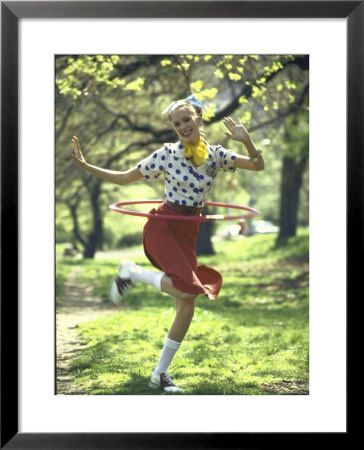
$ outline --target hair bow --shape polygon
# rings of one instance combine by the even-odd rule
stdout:
[[[183,100],[173,101],[168,107],[163,110],[161,114],[169,113],[178,106],[181,105],[188,103],[193,105],[194,106],[202,108],[204,110],[206,110],[205,106],[193,95],[189,96]]]

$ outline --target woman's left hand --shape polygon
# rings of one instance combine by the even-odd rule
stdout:
[[[223,121],[224,124],[230,132],[231,133],[225,133],[227,137],[231,138],[231,139],[245,143],[250,140],[250,136],[249,134],[242,123],[241,119],[239,119],[239,124],[236,124],[234,120],[233,119],[229,117],[225,117]]]

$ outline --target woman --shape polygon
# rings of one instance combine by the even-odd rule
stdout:
[[[226,135],[231,139],[242,142],[248,151],[249,158],[218,146],[210,146],[202,136],[202,113],[204,106],[192,95],[181,101],[174,101],[162,113],[168,113],[168,117],[179,140],[175,143],[168,143],[143,160],[136,166],[125,172],[107,170],[87,164],[81,151],[78,139],[73,136],[74,153],[73,158],[82,169],[103,179],[119,185],[125,185],[143,178],[152,181],[164,173],[165,177],[165,188],[164,201],[158,208],[151,211],[152,214],[174,215],[200,215],[218,171],[233,171],[237,168],[258,171],[264,169],[264,162],[260,150],[257,150],[250,136],[241,122],[237,125],[229,116],[222,120],[227,129]],[[151,375],[149,387],[160,388],[166,392],[182,392],[167,374],[167,370],[176,352],[180,346],[189,328],[194,312],[195,297],[203,293],[210,301],[216,298],[221,288],[222,278],[218,272],[206,266],[197,264],[195,245],[200,222],[194,221],[151,219],[146,223],[143,233],[143,243],[146,256],[160,272],[146,270],[131,261],[121,261],[118,272],[110,287],[109,298],[115,303],[119,303],[121,298],[134,283],[139,282],[150,284],[161,291],[174,297],[176,312],[175,318],[165,340],[158,364]]]

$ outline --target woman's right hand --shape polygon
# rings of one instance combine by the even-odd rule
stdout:
[[[73,135],[72,140],[73,145],[74,149],[74,154],[73,152],[72,157],[81,168],[84,168],[86,165],[87,164],[85,159],[81,151],[81,149],[79,141],[77,137]]]

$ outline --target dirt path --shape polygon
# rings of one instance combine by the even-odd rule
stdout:
[[[80,283],[78,279],[81,272],[80,268],[74,266],[65,285],[65,291],[64,295],[60,297],[61,301],[61,305],[57,306],[56,327],[56,340],[57,362],[56,374],[57,378],[56,387],[58,395],[78,395],[86,393],[74,383],[74,378],[70,372],[69,368],[71,361],[81,353],[83,347],[77,331],[78,326],[83,322],[116,314],[121,308],[92,295],[92,287],[85,283]],[[306,395],[310,392],[308,382],[292,382],[288,380],[282,380],[282,382],[273,384],[264,383],[262,386],[264,391],[268,394],[295,395]]]
[[[57,394],[82,394],[83,392],[77,389],[77,385],[73,384],[73,377],[69,372],[69,365],[73,358],[79,355],[82,349],[82,345],[78,337],[77,329],[80,323],[114,314],[120,310],[120,306],[116,307],[110,303],[103,302],[101,298],[95,297],[91,295],[92,288],[85,283],[81,283],[77,280],[81,269],[75,267],[71,272],[67,282],[65,284],[65,293],[61,298],[62,305],[57,307],[56,327],[57,367],[56,371],[57,375]]]

